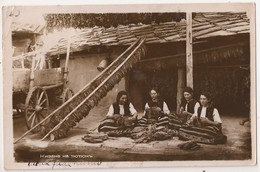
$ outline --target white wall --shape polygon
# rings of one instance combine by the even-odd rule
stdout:
[[[88,83],[96,76],[100,73],[97,69],[97,67],[101,61],[107,57],[107,54],[83,54],[83,53],[79,55],[71,55],[71,57],[69,63],[69,72],[68,76],[69,82],[68,84],[73,90],[75,94],[78,91]],[[107,96],[100,101],[99,106],[108,106],[116,100],[117,93],[122,90],[125,90],[125,79],[123,78],[107,95]],[[65,65],[65,59],[61,59],[61,66],[64,67]],[[118,55],[112,55],[116,57]]]

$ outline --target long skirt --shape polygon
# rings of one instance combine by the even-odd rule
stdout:
[[[187,120],[184,120],[177,115],[173,113],[172,112],[169,116],[168,114],[168,119],[169,123],[168,126],[170,129],[174,129],[178,131],[178,137],[183,140],[192,140],[200,143],[213,144],[222,144],[226,142],[227,138],[222,132],[221,127],[211,126],[201,126],[200,122],[197,120],[193,123],[194,125],[193,126],[189,126],[185,125],[186,121]]]
[[[121,128],[122,127],[118,126],[115,119],[103,119],[105,120],[101,121],[100,125],[98,127],[98,131],[101,132],[106,132],[116,130]]]
[[[222,132],[220,127],[212,126],[196,127],[198,126],[182,126],[179,130],[178,135],[180,140],[192,140],[200,143],[211,144],[223,144],[226,142],[227,138]]]
[[[136,125],[136,121],[131,122],[130,124],[126,125],[126,123],[123,117],[115,119],[113,119],[107,118],[101,121],[99,126],[98,127],[98,131],[101,132],[108,132],[112,131],[125,129],[134,127]]]
[[[168,125],[170,129],[178,130],[182,127],[181,126],[186,122],[184,121],[178,116],[174,113],[172,113],[168,115],[168,119],[169,123]]]

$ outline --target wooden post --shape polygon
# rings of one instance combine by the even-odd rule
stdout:
[[[24,58],[22,58],[21,61],[21,65],[24,70]],[[22,55],[24,54],[23,52]]]
[[[130,99],[130,87],[129,89],[130,85],[130,81],[129,83],[130,76],[129,71],[125,76],[125,89]]]
[[[70,44],[70,39],[68,40],[67,51],[65,65],[64,77],[65,85],[67,83],[68,79],[68,66],[69,60],[70,48],[71,42]]]
[[[192,14],[191,12],[187,12],[186,15],[187,26],[186,27],[186,80],[187,86],[193,88],[193,62],[192,45]]]
[[[183,67],[179,67],[177,73],[178,77],[177,75],[178,79],[177,84],[177,105],[176,112],[178,113],[180,109],[181,104],[181,100],[183,96],[183,89],[185,85],[185,69]]]
[[[36,61],[35,56],[33,56],[32,59],[32,63],[30,77],[30,82],[29,83],[31,89],[34,85],[34,77],[35,63],[35,59]]]

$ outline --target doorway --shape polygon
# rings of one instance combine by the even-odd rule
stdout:
[[[131,101],[138,112],[143,111],[144,109],[145,104],[150,98],[149,92],[151,88],[156,87],[160,93],[160,97],[167,103],[168,107],[171,111],[176,110],[176,106],[177,82],[177,69],[175,68],[166,68],[158,70],[153,70],[150,68],[148,69],[139,67],[137,68],[133,68],[129,75],[128,80],[128,92],[130,97],[130,101]]]

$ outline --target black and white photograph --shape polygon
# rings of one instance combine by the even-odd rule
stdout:
[[[141,5],[96,6],[5,6],[2,11],[3,19],[3,56],[4,110],[4,125],[5,159],[5,168],[10,169],[90,168],[117,167],[117,163],[122,167],[138,167],[138,162],[143,162],[142,167],[169,166],[188,166],[195,163],[210,166],[213,161],[225,166],[236,163],[243,165],[255,165],[256,161],[255,50],[255,11],[253,3],[235,4],[230,6],[209,4],[200,5],[188,4],[189,9],[180,4],[179,11],[174,4],[164,5]],[[115,162],[114,166],[108,165]],[[124,166],[124,162],[130,163]]]

